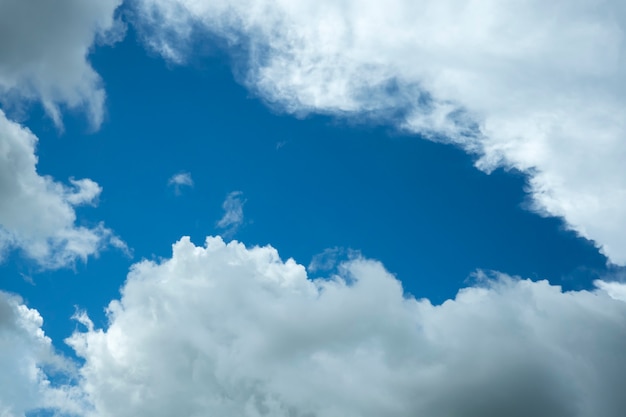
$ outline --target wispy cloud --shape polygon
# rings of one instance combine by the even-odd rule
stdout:
[[[217,227],[224,230],[222,233],[225,238],[232,238],[244,221],[243,207],[246,201],[243,198],[243,193],[240,191],[234,191],[229,193],[222,205],[224,211],[224,215],[217,223]]]
[[[190,173],[188,172],[180,172],[170,177],[168,181],[168,186],[174,187],[174,192],[179,196],[181,192],[181,188],[186,187],[193,187],[194,183]]]
[[[337,266],[343,262],[360,258],[361,254],[359,251],[351,249],[346,249],[342,247],[325,248],[321,253],[314,255],[307,268],[308,271],[312,273],[321,272],[328,272],[334,270]]]

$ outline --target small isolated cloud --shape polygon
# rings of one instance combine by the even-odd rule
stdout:
[[[37,140],[36,136],[26,128],[7,119],[4,113],[0,109],[0,261],[11,249],[18,249],[25,257],[34,261],[43,268],[59,268],[73,264],[77,260],[86,260],[89,256],[98,254],[100,250],[109,245],[124,249],[125,245],[112,231],[101,224],[91,227],[81,226],[76,223],[75,207],[83,205],[95,205],[102,190],[98,184],[90,179],[69,179],[69,185],[63,184],[48,176],[39,175],[36,168],[37,158],[35,151]]]
[[[176,194],[179,195],[182,187],[193,187],[194,183],[192,179],[191,174],[187,172],[181,172],[172,176],[168,181],[168,185],[174,188]]]
[[[476,285],[460,290],[456,297],[436,306],[427,301],[405,296],[401,283],[378,262],[357,257],[340,265],[337,274],[324,279],[310,280],[304,267],[291,259],[283,261],[272,247],[247,247],[234,241],[227,244],[219,237],[208,238],[203,248],[184,238],[174,244],[172,257],[159,262],[143,261],[133,266],[122,289],[120,299],[109,303],[107,328],[96,329],[86,316],[79,317],[88,329],[73,334],[67,341],[84,360],[79,384],[93,409],[85,416],[154,417],[214,415],[218,416],[327,417],[486,416],[623,417],[626,403],[622,388],[626,385],[626,303],[610,295],[623,293],[624,284],[614,283],[592,291],[565,292],[546,281],[534,282],[496,274]]]
[[[222,205],[224,211],[224,215],[217,223],[217,227],[223,229],[223,235],[228,238],[234,235],[243,223],[244,220],[243,207],[246,201],[242,198],[244,194],[240,191],[235,191],[228,194]]]

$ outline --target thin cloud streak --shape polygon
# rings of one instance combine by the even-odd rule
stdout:
[[[244,217],[243,208],[245,201],[243,198],[243,193],[240,191],[234,191],[229,193],[222,205],[224,212],[224,216],[215,224],[218,228],[223,229],[222,235],[227,238],[232,238],[244,222]]]

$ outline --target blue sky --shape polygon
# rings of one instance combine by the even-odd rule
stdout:
[[[457,403],[467,416],[537,400],[536,415],[588,415],[589,410],[605,410],[595,415],[614,416],[619,399],[583,392],[583,405],[563,404],[561,397],[530,391],[543,362],[530,362],[530,376],[516,374],[532,352],[541,352],[550,364],[546,378],[565,391],[579,389],[567,386],[567,362],[543,347],[562,346],[568,357],[582,356],[596,377],[618,385],[623,377],[610,373],[599,358],[612,355],[622,340],[624,315],[622,275],[624,255],[620,227],[624,218],[623,181],[608,170],[625,149],[619,126],[596,133],[602,146],[587,146],[571,131],[590,131],[593,112],[577,115],[576,98],[567,101],[565,117],[542,95],[520,96],[510,81],[520,76],[495,67],[476,70],[474,80],[496,75],[483,94],[517,93],[519,99],[494,104],[455,78],[432,81],[427,74],[406,70],[413,64],[402,48],[422,48],[409,42],[369,63],[361,53],[380,47],[366,40],[364,51],[336,42],[350,62],[339,69],[330,68],[335,57],[306,36],[306,29],[324,30],[324,12],[307,22],[297,51],[281,50],[294,9],[281,16],[281,3],[267,2],[268,10],[278,10],[277,37],[261,21],[273,22],[272,15],[249,16],[237,5],[230,11],[249,24],[239,27],[222,12],[183,1],[143,1],[119,6],[112,0],[99,13],[108,18],[109,44],[84,37],[82,62],[102,79],[90,85],[58,75],[71,87],[23,66],[24,81],[0,66],[5,149],[24,141],[26,128],[36,137],[37,175],[49,178],[41,199],[12,191],[26,185],[19,167],[5,170],[5,196],[5,206],[0,206],[2,301],[13,310],[24,304],[43,317],[42,329],[52,342],[49,355],[32,354],[36,370],[56,362],[65,377],[43,374],[59,390],[51,394],[26,378],[20,401],[0,396],[0,414],[5,406],[10,416],[28,415],[41,408],[65,415],[118,415],[154,414],[149,401],[132,402],[132,390],[163,397],[160,412],[253,414],[250,407],[278,416],[290,409],[319,416],[346,415],[365,416],[373,410],[390,415],[408,410],[448,415],[439,395],[455,395],[449,379],[460,374],[459,390],[501,388],[515,393],[506,405],[486,396],[482,405]],[[349,383],[332,395],[321,388],[342,365],[351,378],[373,378],[382,394],[368,409],[353,402],[368,389]],[[188,380],[174,364],[189,346],[241,379],[221,379],[218,366]],[[566,325],[583,335],[590,322],[598,325],[597,346],[582,336],[580,351],[568,351],[571,340],[557,334]],[[75,214],[57,230],[36,226],[52,203]],[[492,356],[506,361],[502,372],[485,365],[486,380],[476,382],[477,365],[454,369],[454,364]],[[446,371],[431,378],[439,393],[423,391],[418,380],[426,363],[440,360]],[[291,358],[258,369],[262,350],[254,350],[256,332],[265,336],[261,344]],[[328,398],[328,406],[287,388],[296,369],[312,374],[302,391]],[[405,353],[416,350],[414,328],[424,329],[430,352],[452,352],[444,359]],[[403,383],[383,381],[402,372],[393,365],[376,363],[380,355],[396,358],[412,370]],[[194,385],[170,403],[171,386],[151,386],[153,379]],[[219,235],[245,244],[204,248],[205,237]],[[309,317],[288,331],[273,312],[276,306],[284,317]],[[562,93],[546,62],[540,69],[554,95]],[[600,110],[620,102],[600,94],[587,99]],[[423,393],[424,405],[409,404],[401,386]],[[302,362],[300,340],[318,347],[310,362]],[[197,402],[195,389],[215,391],[216,403]],[[87,178],[102,188],[93,194],[70,181]],[[136,375],[112,390],[107,368],[115,375]],[[97,233],[95,248],[67,233]],[[605,18],[560,7],[591,24]],[[232,365],[222,347],[245,353]],[[221,326],[238,341],[219,345]],[[327,353],[338,364],[327,369],[316,360]],[[365,351],[374,365],[361,373],[360,357]],[[445,58],[432,57],[434,70],[448,70]],[[353,340],[324,335],[337,325],[337,334],[355,334]],[[115,345],[138,351],[122,360]],[[317,304],[292,296],[316,292]],[[37,241],[52,249],[48,255],[36,255]],[[107,95],[100,112],[94,104],[100,91]],[[330,80],[316,74],[318,67],[336,74]],[[318,64],[304,71],[308,51]],[[24,375],[26,371],[6,365],[8,375]],[[76,365],[60,365],[51,358],[63,356]],[[590,79],[582,62],[579,85]],[[249,381],[259,381],[260,391],[249,392]],[[173,361],[171,369],[154,365],[164,359]],[[526,116],[528,130],[514,131]],[[484,51],[478,49],[468,53],[480,61]],[[210,334],[202,344],[189,336]],[[610,73],[593,85],[603,89]],[[466,327],[476,328],[476,335],[463,335]],[[29,358],[30,347],[21,353],[4,352]],[[616,370],[626,366],[617,353]],[[276,249],[282,260],[275,259],[267,245]],[[511,338],[520,348],[500,343]],[[373,349],[366,340],[383,340]],[[604,344],[606,332],[618,332]],[[589,37],[598,43],[608,34]],[[476,67],[471,61],[450,64]],[[528,91],[539,88],[526,79]],[[62,19],[83,19],[80,13]],[[475,341],[491,340],[488,348]]]

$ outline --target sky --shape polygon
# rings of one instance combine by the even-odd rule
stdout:
[[[625,9],[618,1],[522,1],[511,4],[489,1],[326,1],[58,0],[0,0],[0,417],[72,416],[91,417],[224,415],[248,417],[497,416],[618,417],[626,405],[620,388],[626,383],[626,237],[626,175],[621,163],[626,156]]]

